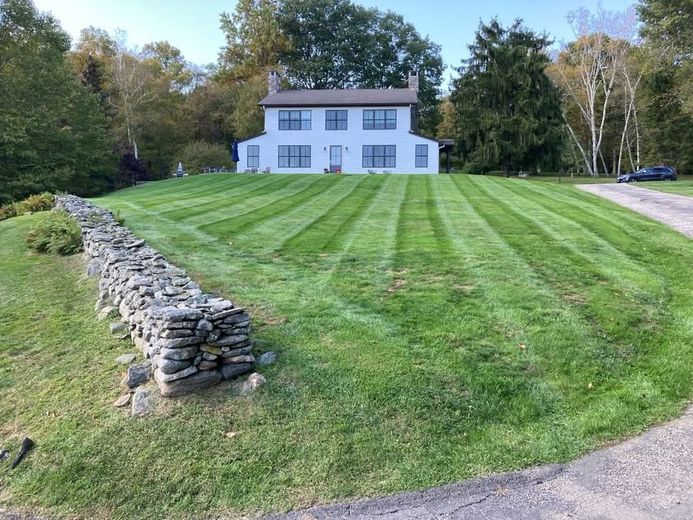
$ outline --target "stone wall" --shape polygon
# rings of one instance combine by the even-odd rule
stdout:
[[[55,206],[65,210],[77,219],[82,229],[85,254],[88,258],[87,275],[100,276],[98,308],[107,314],[117,309],[134,343],[150,361],[155,380],[163,396],[181,395],[251,371],[256,360],[251,352],[250,317],[244,309],[237,307],[229,300],[203,292],[184,270],[169,263],[162,255],[115,221],[112,213],[78,197],[66,195],[57,197]]]

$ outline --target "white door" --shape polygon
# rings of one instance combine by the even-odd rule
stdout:
[[[330,147],[330,172],[335,173],[338,169],[341,173],[342,161],[342,145],[334,145]]]

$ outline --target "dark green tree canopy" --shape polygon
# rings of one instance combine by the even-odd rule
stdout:
[[[412,24],[406,22],[400,15],[390,12],[384,13],[376,9],[367,9],[348,0],[283,0],[278,11],[279,26],[292,45],[290,50],[281,54],[280,59],[286,70],[291,87],[304,89],[337,88],[400,88],[405,87],[409,70],[418,71],[420,79],[419,108],[421,128],[432,133],[437,123],[438,115],[436,107],[444,67],[440,53],[440,46],[421,36]]]
[[[521,20],[517,20],[507,30],[495,19],[488,24],[480,24],[473,44],[469,46],[471,56],[458,71],[460,76],[454,83],[451,99],[459,124],[459,145],[469,165],[484,171],[500,167],[506,172],[534,168],[556,157],[560,152],[562,133],[559,92],[546,75],[545,70],[550,61],[545,51],[552,42],[544,35],[539,35],[523,27]]]
[[[50,15],[39,13],[30,1],[24,0],[3,0],[0,4],[0,204],[41,191],[65,190],[80,194],[94,194],[107,188],[112,184],[113,169],[110,139],[106,127],[106,119],[100,107],[98,96],[78,80],[66,59],[71,40]]]

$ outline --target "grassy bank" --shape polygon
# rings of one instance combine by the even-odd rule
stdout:
[[[277,511],[333,500],[430,486],[481,474],[568,459],[677,413],[691,395],[690,365],[693,361],[692,242],[663,226],[569,186],[472,176],[348,176],[216,175],[157,182],[99,199],[97,203],[120,211],[133,230],[193,274],[205,286],[249,307],[261,349],[277,350],[280,362],[262,370],[269,382],[249,398],[234,398],[223,385],[196,396],[169,401],[155,417],[131,420],[109,404],[119,394],[117,366],[98,361],[127,351],[127,345],[107,339],[107,325],[93,320],[94,283],[83,278],[78,260],[28,255],[22,237],[31,217],[0,222],[0,379],[3,390],[0,441],[31,434],[39,446],[17,471],[0,466],[1,499],[9,504],[45,507],[59,513],[128,518]]]
[[[679,176],[678,180],[674,182],[644,182],[635,184],[635,186],[681,195],[693,197],[693,176]]]

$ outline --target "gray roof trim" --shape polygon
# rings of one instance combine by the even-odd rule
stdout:
[[[403,89],[326,89],[304,90],[283,90],[267,96],[260,101],[259,105],[268,107],[313,107],[336,106],[388,106],[411,105],[418,103],[416,91],[407,88]]]
[[[266,130],[262,132],[252,136],[247,137],[243,139],[240,139],[235,142],[240,143],[251,140],[266,134]]]
[[[415,136],[431,141],[435,142],[439,144],[440,144],[440,141],[437,139],[427,136],[426,136],[410,130],[409,133]]]

